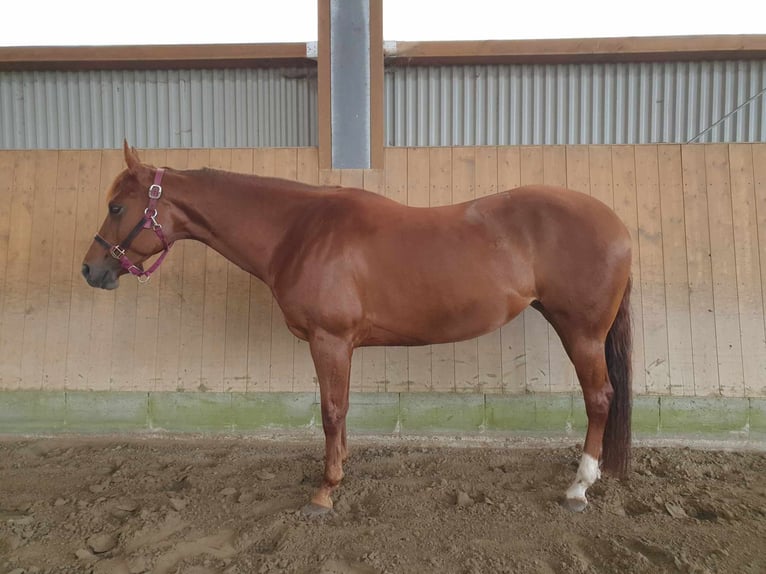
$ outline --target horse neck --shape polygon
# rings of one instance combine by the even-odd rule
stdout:
[[[307,186],[278,179],[249,176],[211,170],[178,172],[181,179],[177,194],[173,194],[172,204],[179,210],[175,240],[187,238],[198,240],[214,249],[227,259],[271,286],[273,278],[270,273],[270,263],[276,249],[311,200],[312,195]]]

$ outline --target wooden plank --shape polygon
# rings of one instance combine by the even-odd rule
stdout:
[[[361,358],[362,370],[362,376],[361,387],[364,392],[381,392],[385,391],[386,385],[386,361],[385,348],[381,347],[365,347],[356,351],[355,356]],[[364,189],[381,195],[385,195],[385,172],[382,170],[365,170],[363,183]]]
[[[478,376],[478,382],[479,390],[488,393],[497,393],[502,392],[502,346],[500,328],[492,332],[481,336],[477,338]],[[498,190],[498,152],[496,147],[477,147],[476,154],[475,194],[477,198],[496,194]]]
[[[293,391],[298,392],[318,392],[318,388],[316,374],[308,343],[296,338],[294,345],[294,378]],[[297,165],[296,180],[317,186],[319,179],[318,152],[317,148],[298,148],[297,153]]]
[[[724,396],[743,397],[745,392],[742,364],[742,350],[740,334],[739,307],[737,288],[737,273],[734,244],[735,239],[733,227],[728,148],[725,144],[705,145],[705,157],[713,291],[719,378],[719,393]]]
[[[16,229],[17,224],[14,218],[14,205],[17,212],[20,208],[24,197],[15,193],[15,173],[17,169],[22,172],[22,177],[30,177],[28,165],[31,157],[28,152],[16,152],[2,151],[0,155],[0,200],[7,208],[0,211],[0,389],[14,389],[18,387],[20,379],[20,355],[18,347],[18,335],[11,330],[12,323],[6,323],[9,317],[14,322],[13,316],[17,305],[13,300],[19,298],[19,287],[18,283],[21,272],[17,254],[20,238]],[[6,312],[6,302],[10,298],[10,305]],[[14,321],[18,325],[18,318]]]
[[[766,229],[766,144],[752,144],[754,189],[758,234],[758,241],[757,248],[760,255],[760,278],[761,298],[764,305],[763,313],[766,318],[766,261],[763,256],[766,252],[766,234],[759,231]],[[757,385],[750,396],[766,397],[766,377],[759,377]]]
[[[232,263],[228,263],[227,280],[226,309],[225,342],[223,387],[228,392],[243,392],[247,390],[248,366],[248,341],[250,293],[250,275]],[[235,172],[242,173],[253,173],[253,153],[251,149],[233,149],[230,169]]]
[[[34,179],[29,266],[27,281],[21,364],[21,389],[41,389],[43,384],[43,360],[45,345],[51,274],[51,247],[53,238],[54,214],[55,203],[52,199],[55,195],[58,155],[56,151],[36,151],[34,155]]]
[[[612,177],[612,165],[611,148],[608,146],[589,146],[589,166],[590,192],[591,196],[600,200],[611,208],[614,208],[614,199]]]
[[[428,207],[430,202],[429,198],[430,190],[429,178],[430,164],[428,148],[409,148],[407,152],[407,205],[414,207]],[[417,347],[409,347],[408,352],[409,376],[410,382],[409,391],[420,392],[433,390],[431,371],[432,359],[432,350],[431,345]]]
[[[639,393],[658,394],[670,394],[669,348],[665,291],[665,280],[663,262],[663,239],[658,150],[657,146],[635,146],[635,160],[638,228],[636,235],[638,242],[638,250],[634,246],[633,265],[640,265],[640,283],[635,274],[633,278],[634,291],[638,283],[641,295],[643,330],[634,329],[634,339],[643,336],[644,360],[641,369],[645,374],[645,385],[641,387],[634,383],[634,391]]]
[[[550,378],[550,368],[548,323],[541,314],[531,308],[527,308],[524,312],[526,371],[526,392],[549,392],[551,387]],[[543,147],[522,147],[520,151],[520,179],[521,185],[540,184],[544,179]]]
[[[91,343],[91,360],[89,361],[87,373],[88,388],[103,390],[112,389],[112,354],[115,325],[124,326],[126,319],[124,308],[116,313],[115,306],[117,292],[129,283],[136,283],[134,278],[126,276],[121,279],[121,287],[116,291],[95,290],[93,294],[93,305],[90,323]],[[100,155],[100,173],[97,185],[98,191],[93,194],[92,200],[95,204],[95,220],[90,231],[92,235],[100,228],[107,213],[106,191],[111,185],[116,176],[125,168],[122,150],[104,150]],[[88,158],[82,156],[86,153],[91,154],[95,152],[84,152],[80,156],[80,163],[97,161],[98,157]],[[74,279],[76,288],[80,288],[85,282],[77,275]],[[84,256],[84,252],[75,252],[74,257],[77,262]],[[131,308],[130,313],[135,313]]]
[[[766,317],[761,283],[762,267],[759,251],[759,238],[758,213],[756,200],[753,146],[738,144],[729,146],[729,155],[731,167],[731,187],[733,219],[737,224],[733,226],[736,267],[737,295],[738,299],[744,385],[744,395],[750,397],[762,394],[766,388]]]
[[[224,257],[209,247],[205,255],[205,291],[203,317],[202,357],[201,372],[201,388],[207,390],[224,391],[224,379],[226,318],[226,303],[229,263]],[[230,170],[231,162],[231,150],[225,149],[210,149],[210,167],[223,170]]]
[[[524,312],[501,328],[502,389],[504,393],[520,394],[526,391],[526,364]],[[503,147],[498,149],[498,188],[503,191],[521,186],[521,162],[520,147]]]
[[[355,351],[352,357],[350,376],[350,390],[353,392],[360,392],[362,389],[362,380],[363,376],[362,369],[362,360],[361,353]],[[345,169],[340,172],[340,185],[349,188],[362,189],[364,185],[364,170],[356,169]]]
[[[74,245],[75,221],[79,160],[79,151],[59,151],[58,156],[54,200],[54,212],[52,234],[49,300],[44,353],[42,357],[42,386],[44,390],[62,389],[65,385],[65,370],[61,367],[66,365],[69,323],[69,309],[73,281],[83,281],[79,271],[79,260],[75,260]],[[2,264],[0,264],[0,275],[2,272]],[[3,201],[1,189],[0,201]]]
[[[407,204],[407,150],[403,148],[385,148],[385,196],[403,204]],[[403,392],[408,390],[409,383],[408,362],[408,356],[407,349],[402,347],[386,347],[385,351],[386,363],[386,392]]]
[[[291,391],[294,385],[294,355],[295,337],[287,328],[282,311],[274,299],[273,306],[270,387],[269,391]],[[295,180],[297,176],[297,154],[295,149],[276,149],[275,153],[274,176],[282,178]]]
[[[159,298],[162,275],[161,271],[148,282],[139,285],[136,297],[136,314],[135,347],[134,384],[136,389],[145,390],[156,390],[156,365],[159,352],[158,348]],[[166,150],[146,150],[141,155],[142,161],[153,166],[166,166]],[[144,231],[137,241],[155,242],[152,232]],[[156,255],[148,261],[145,265],[150,265],[156,259]],[[158,209],[161,214],[163,207],[161,200]],[[133,281],[132,277],[127,276],[123,279]],[[148,189],[144,197],[148,203]]]
[[[550,387],[552,392],[571,392],[577,388],[574,368],[568,356],[558,335],[550,324],[548,324],[549,359],[550,365]],[[562,146],[544,146],[543,151],[543,184],[566,188],[567,182],[567,161],[566,148]]]
[[[646,389],[646,375],[643,330],[643,315],[641,270],[639,246],[638,217],[638,211],[636,191],[636,172],[634,152],[634,146],[612,146],[612,174],[614,205],[614,210],[628,228],[632,242],[632,271],[633,284],[631,296],[631,315],[634,332],[639,335],[633,337],[633,389]]]
[[[135,314],[135,298],[132,306],[119,308],[119,318],[114,306],[118,293],[131,288],[126,286],[130,281],[121,281],[120,288],[114,291],[106,291],[90,287],[85,281],[77,279],[72,281],[68,333],[66,389],[107,389],[120,388],[111,381],[113,356],[111,352],[114,336],[112,326],[116,319],[122,328],[121,333],[128,332],[129,336],[124,352],[132,358]],[[117,172],[108,174],[102,167],[102,158],[108,152],[94,151],[80,151],[77,179],[77,193],[75,223],[74,260],[79,264],[92,243],[94,235],[100,228],[106,213],[106,187],[101,184],[107,180],[110,184]],[[102,329],[94,329],[94,324],[100,328],[102,319],[110,327]],[[95,367],[101,367],[100,377],[94,377]]]
[[[180,372],[181,342],[182,326],[181,322],[183,298],[183,272],[185,247],[190,241],[178,241],[173,245],[170,253],[160,268],[158,326],[157,334],[159,355],[156,365],[156,381],[154,388],[158,391],[175,391],[182,388]],[[189,156],[188,151],[179,149],[166,151],[166,164],[177,171],[187,169]],[[163,193],[168,197],[183,193],[183,189],[176,189],[173,185],[164,187]]]
[[[197,390],[201,387],[204,328],[205,282],[207,247],[198,241],[188,241],[184,243],[182,281],[181,312],[181,326],[179,346],[179,362],[177,390]],[[210,165],[210,150],[196,149],[187,151],[187,169],[197,169]]]
[[[433,207],[453,204],[452,189],[452,151],[449,147],[429,148],[429,205]],[[455,347],[454,343],[431,345],[431,382],[433,390],[442,392],[455,390]]]
[[[14,157],[14,164],[11,195],[9,204],[10,220],[4,291],[3,312],[0,323],[0,356],[4,357],[0,365],[0,383],[4,389],[17,389],[21,387],[21,360],[23,348],[23,339],[25,304],[30,255],[33,198],[34,194],[34,152],[22,152]]]
[[[12,197],[15,157],[22,152],[14,151],[0,150],[0,201],[2,205],[10,206]],[[6,285],[5,281],[8,252],[8,243],[10,231],[10,209],[0,210],[0,318],[2,318],[4,297]]]
[[[718,394],[720,388],[718,376],[716,334],[712,281],[711,252],[706,182],[705,146],[682,145],[682,160],[687,257],[691,321],[694,382],[694,396],[704,396]]]
[[[452,152],[452,180],[453,202],[458,203],[474,199],[476,195],[476,148],[470,147],[455,147]],[[455,388],[457,392],[479,392],[479,385],[478,340],[475,338],[471,340],[455,343]]]
[[[590,163],[589,146],[583,145],[566,146],[566,167],[567,171],[566,186],[570,189],[584,193],[590,194]]]
[[[681,146],[666,145],[658,147],[658,170],[660,189],[660,208],[662,220],[662,245],[664,284],[667,317],[670,390],[671,395],[694,396],[694,372],[687,246],[684,201],[684,185]]]

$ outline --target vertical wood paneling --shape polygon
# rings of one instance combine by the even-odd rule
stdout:
[[[205,270],[207,247],[201,243],[195,241],[185,242],[183,259],[181,313],[181,330],[180,335],[178,388],[184,390],[200,390],[202,371],[205,291]],[[189,150],[187,167],[193,170],[210,165],[210,150]]]
[[[407,205],[415,207],[429,207],[429,179],[430,171],[429,152],[428,148],[407,148]],[[421,392],[432,390],[432,349],[430,345],[408,348],[408,368],[410,384],[409,391]]]
[[[54,216],[52,225],[53,241],[51,247],[51,261],[48,311],[46,320],[47,324],[44,354],[42,358],[43,389],[59,389],[64,387],[65,383],[71,292],[73,281],[83,281],[78,268],[79,259],[83,254],[74,254],[75,220],[80,153],[75,151],[61,151],[58,155]],[[0,260],[0,274],[4,270]],[[0,243],[0,258],[3,253]],[[0,153],[0,162],[4,156]],[[0,201],[3,201],[1,190]]]
[[[498,393],[502,387],[502,357],[501,334],[499,329],[477,338],[478,368],[478,390],[482,392]],[[498,190],[498,153],[496,147],[478,147],[476,151],[476,160],[475,193],[477,198],[496,194]]]
[[[643,333],[643,313],[641,281],[640,254],[638,238],[638,213],[636,193],[634,146],[612,146],[612,175],[614,206],[614,210],[626,225],[630,233],[632,244],[632,271],[633,284],[631,296],[631,314],[634,332]],[[642,389],[646,387],[646,375],[643,337],[633,337],[633,383],[636,388]]]
[[[766,318],[766,255],[766,233],[761,231],[766,230],[766,144],[758,144],[752,146],[755,200],[758,234],[758,252],[760,256],[760,284],[764,315]],[[754,396],[766,396],[766,378],[762,377],[758,380],[757,386],[754,390]]]
[[[93,330],[93,319],[104,319],[109,314],[101,311],[117,300],[117,296],[124,288],[129,296],[129,281],[121,281],[121,287],[115,291],[94,290],[83,281],[78,280],[72,282],[66,368],[65,388],[84,389],[117,389],[130,388],[129,373],[122,380],[113,380],[113,355],[110,350],[114,345],[114,332],[110,330]],[[116,152],[82,151],[80,155],[80,162],[78,167],[75,224],[74,260],[76,268],[89,247],[106,211],[105,188],[101,185],[106,181],[111,182],[117,174],[102,170],[102,157],[117,156]],[[125,352],[132,360],[133,349],[132,345],[135,325],[135,297],[132,306],[120,307],[122,313],[119,321],[120,333],[128,333],[130,337],[125,349],[120,349],[119,357]],[[92,379],[93,364],[107,366],[102,378]],[[101,338],[110,339],[109,350],[105,354],[100,346]],[[100,305],[103,300],[109,302],[104,306]]]
[[[9,254],[9,239],[11,224],[11,210],[7,208],[0,211],[0,353],[4,353],[3,340],[3,313],[6,290],[9,286],[6,273]],[[12,201],[15,159],[22,152],[1,152],[0,157],[0,205],[10,206]],[[2,371],[0,371],[0,384],[4,384]]]
[[[744,396],[744,385],[738,301],[737,296],[737,273],[735,261],[731,195],[729,169],[728,146],[721,144],[705,146],[706,175],[714,304],[714,311],[719,378],[719,393],[728,396]]]
[[[454,148],[452,154],[453,162],[452,166],[453,202],[458,203],[475,198],[476,148],[468,147],[462,148]],[[455,387],[458,392],[473,392],[477,390],[479,373],[478,368],[478,343],[476,339],[455,343]]]
[[[147,162],[179,168],[208,166],[300,180],[363,187],[411,205],[446,205],[530,183],[544,183],[584,190],[612,205],[629,228],[634,241],[634,321],[637,394],[766,396],[766,353],[766,273],[762,256],[766,243],[766,145],[705,146],[464,148],[388,149],[385,171],[320,171],[315,149],[197,150],[142,153]],[[315,376],[307,345],[288,331],[268,288],[201,244],[187,241],[176,245],[161,270],[148,285],[139,286],[133,277],[123,277],[117,291],[92,290],[79,276],[80,261],[106,213],[105,190],[124,166],[121,152],[0,152],[0,198],[9,208],[0,212],[0,385],[4,388],[147,390],[200,389],[246,391],[316,391]],[[573,370],[554,331],[536,311],[528,310],[500,330],[467,342],[419,348],[369,348],[356,350],[352,374],[352,391],[561,392],[576,388]]]
[[[638,248],[633,251],[633,265],[640,268],[640,288],[642,308],[642,330],[634,329],[634,340],[643,334],[644,360],[640,367],[645,373],[645,385],[643,389],[634,384],[635,391],[656,394],[666,394],[670,392],[670,381],[664,267],[663,269],[662,219],[657,146],[641,146],[635,148],[636,185],[638,228],[635,232]],[[633,279],[634,289],[638,282],[634,274]]]
[[[400,203],[407,204],[407,150],[403,148],[385,148],[385,196]],[[408,359],[408,353],[406,348],[398,347],[387,347],[385,351],[386,363],[386,392],[406,392],[409,386]]]
[[[5,388],[15,389],[22,386],[21,375],[21,360],[23,348],[24,313],[29,265],[31,234],[35,154],[30,151],[14,155],[14,162],[10,200],[7,204],[11,223],[8,236],[7,258],[4,281],[2,315],[0,325],[0,351],[3,355],[3,361],[0,361],[0,380]]]
[[[670,393],[676,395],[694,395],[694,367],[691,322],[691,305],[690,301],[685,212],[684,203],[684,184],[682,165],[681,146],[660,146],[658,152],[658,171],[660,187],[660,202],[661,206],[664,285],[667,316]]]
[[[701,146],[682,146],[682,159],[687,256],[692,339],[692,352],[694,379],[694,394],[700,396],[719,394],[719,389],[712,275],[710,237],[707,196],[705,154],[705,148]]]
[[[507,393],[520,394],[526,391],[526,371],[525,332],[524,325],[525,313],[523,313],[501,328],[502,390]],[[501,191],[515,188],[520,185],[521,177],[521,159],[519,148],[498,148],[498,187]]]
[[[51,276],[51,248],[53,236],[55,197],[58,157],[58,153],[49,151],[35,153],[31,226],[30,255],[24,311],[25,316],[23,333],[21,375],[21,388],[40,389],[43,383],[42,369],[46,335],[49,300],[49,288]]]
[[[738,313],[740,321],[740,338],[742,349],[742,362],[745,396],[751,396],[760,387],[766,385],[766,325],[762,292],[760,286],[762,266],[766,261],[761,261],[759,250],[759,240],[758,213],[755,194],[753,146],[742,144],[728,146],[731,171],[731,198],[735,254]]]
[[[452,181],[452,148],[429,148],[429,205],[434,207],[453,204]],[[431,380],[433,390],[442,392],[455,390],[455,343],[450,343],[431,345]]]

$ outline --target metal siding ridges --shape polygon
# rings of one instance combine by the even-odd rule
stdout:
[[[766,60],[744,61],[533,65],[494,65],[391,67],[385,73],[385,143],[394,146],[436,146],[554,144],[726,142],[766,141],[766,95],[752,97],[766,86]],[[225,147],[304,146],[317,144],[316,79],[309,69],[276,69],[41,72],[0,72],[0,146],[6,149],[119,147],[124,137],[139,147]]]
[[[766,60],[765,61],[683,62],[538,65],[480,65],[389,68],[386,75],[386,141],[388,145],[428,145],[451,146],[476,145],[683,143],[692,140],[702,142],[729,142],[766,141],[766,96],[759,97],[711,129],[707,129],[764,87]]]
[[[0,72],[0,146],[5,149],[59,148],[64,149],[95,149],[120,147],[125,136],[134,146],[155,148],[194,147],[312,146],[317,144],[316,78],[306,69],[262,69],[79,71],[42,71]]]

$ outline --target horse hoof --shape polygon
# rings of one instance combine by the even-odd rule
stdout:
[[[303,507],[301,512],[305,516],[310,518],[321,517],[329,514],[333,511],[331,507],[322,506],[312,502],[307,504]]]
[[[588,504],[587,500],[583,498],[565,498],[562,504],[567,509],[572,512],[580,512],[584,511]]]

